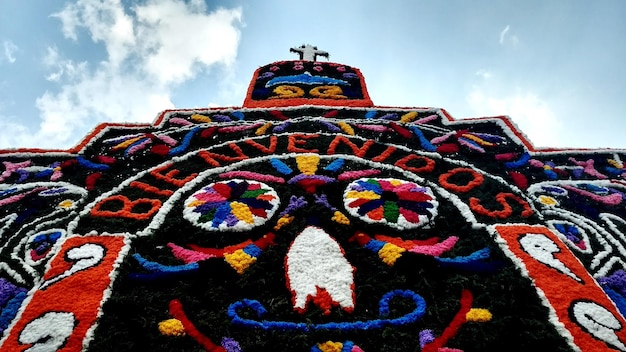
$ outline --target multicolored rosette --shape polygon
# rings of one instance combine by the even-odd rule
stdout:
[[[270,219],[280,204],[279,198],[274,189],[263,183],[255,181],[238,179],[233,179],[228,181],[215,182],[196,192],[186,200],[184,204],[183,217],[198,227],[212,231],[245,231],[261,225]]]
[[[381,223],[401,230],[420,227],[429,223],[437,214],[438,203],[430,188],[422,186],[414,182],[388,178],[361,178],[349,184],[344,193],[344,204],[349,213],[369,223]]]

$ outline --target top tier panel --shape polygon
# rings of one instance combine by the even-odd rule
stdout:
[[[363,76],[358,69],[338,63],[297,60],[276,62],[259,68],[255,72],[247,93],[243,106],[252,108],[265,107],[280,107],[304,105],[341,106],[360,107],[369,107],[374,106],[367,91]]]

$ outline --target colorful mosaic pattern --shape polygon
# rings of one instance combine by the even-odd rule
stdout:
[[[370,103],[360,71],[341,64],[287,61],[261,67],[255,75],[243,108],[165,111],[153,125],[100,125],[72,150],[0,150],[0,350],[13,351],[323,351],[491,351],[514,350],[561,351],[626,351],[626,167],[626,150],[563,150],[534,148],[506,117],[455,121],[442,109],[376,107]]]
[[[277,194],[268,186],[262,183],[237,179],[213,183],[196,192],[185,201],[184,217],[195,225],[203,229],[213,231],[225,230],[238,231],[245,231],[262,224],[270,218],[279,206],[279,200]]]
[[[370,178],[356,180],[349,185],[344,194],[344,204],[349,213],[367,222],[382,223],[401,229],[408,229],[426,225],[436,216],[438,203],[430,190],[415,183],[394,179],[387,179]]]

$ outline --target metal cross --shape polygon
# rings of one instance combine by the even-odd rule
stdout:
[[[294,52],[299,54],[300,60],[311,61],[316,61],[317,56],[322,56],[328,58],[330,53],[324,51],[318,50],[316,46],[312,46],[308,44],[295,48],[290,48],[290,52]]]

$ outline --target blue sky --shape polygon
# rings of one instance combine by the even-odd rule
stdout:
[[[330,60],[358,67],[363,72],[374,104],[381,106],[423,106],[444,108],[457,119],[508,114],[536,146],[626,148],[624,129],[626,125],[626,2],[622,0],[591,1],[498,0],[398,1],[301,1],[104,0],[0,2],[0,148],[35,147],[64,148],[74,145],[99,122],[152,122],[161,109],[218,106],[240,106],[253,71],[259,66],[278,60],[297,59],[288,49],[308,42],[331,53]]]

